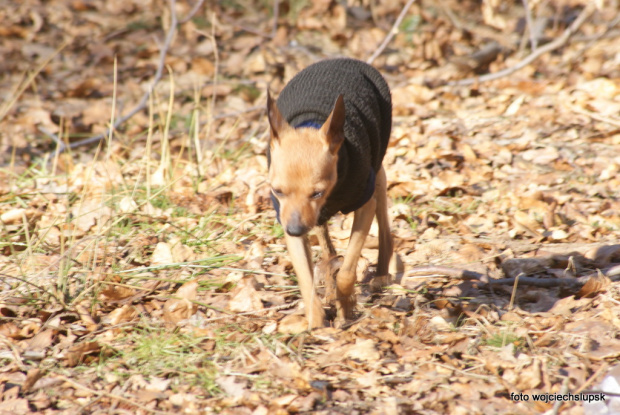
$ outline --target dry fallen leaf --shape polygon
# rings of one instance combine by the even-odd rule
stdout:
[[[102,318],[102,323],[107,325],[114,326],[124,322],[128,322],[133,320],[138,314],[136,310],[133,306],[125,305],[121,307],[116,309],[111,312],[106,316]]]
[[[257,283],[254,277],[250,276],[244,278],[238,282],[237,286],[231,294],[231,298],[229,302],[229,310],[235,312],[240,312],[261,311],[264,307],[260,295],[256,288]]]
[[[577,293],[575,294],[575,298],[593,298],[600,293],[605,292],[611,284],[611,280],[605,276],[598,274],[600,275],[590,277]]]
[[[308,322],[305,316],[306,315],[296,314],[286,316],[279,321],[277,329],[278,333],[287,334],[298,334],[308,330]]]
[[[192,280],[183,284],[176,292],[176,296],[180,297],[180,298],[189,300],[191,301],[196,300],[197,294],[198,284],[198,280]]]
[[[82,363],[97,361],[102,351],[102,346],[98,342],[94,341],[88,342],[83,342],[71,347],[64,356],[66,363],[67,367],[74,367]]]
[[[176,291],[175,296],[181,298],[175,298],[167,300],[163,307],[164,319],[168,322],[173,323],[177,323],[190,317],[196,312],[197,306],[192,302],[196,299],[197,295],[198,282],[196,280],[192,280],[185,283]]]
[[[151,259],[151,265],[166,265],[174,263],[173,257],[171,248],[169,244],[164,242],[158,242],[152,254]]]
[[[31,339],[28,342],[27,350],[32,351],[39,350],[43,350],[49,347],[54,341],[59,330],[52,329],[48,329],[38,333]]]

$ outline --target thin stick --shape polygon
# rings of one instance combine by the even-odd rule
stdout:
[[[588,388],[601,374],[609,368],[609,364],[605,361],[590,378],[586,380],[586,382],[577,389],[577,390],[573,393],[578,394],[582,392]]]
[[[179,24],[183,24],[189,21],[197,12],[200,8],[204,2],[204,0],[198,0],[196,4],[193,7],[185,18],[179,20]]]
[[[575,105],[570,105],[569,108],[570,110],[579,114],[587,116],[597,121],[609,124],[616,127],[620,127],[620,119],[617,119],[600,115],[596,113],[580,108]]]
[[[58,303],[64,306],[64,302],[53,293],[38,285],[33,283],[26,279],[20,277],[2,273],[0,273],[0,278],[2,279],[9,278],[17,280],[33,287],[34,287],[42,293],[50,296],[55,299]]]
[[[553,41],[535,50],[524,59],[513,66],[495,73],[491,73],[476,77],[464,79],[456,81],[444,82],[439,83],[437,86],[445,85],[450,86],[465,86],[498,79],[509,75],[525,67],[543,55],[558,49],[566,45],[568,41],[583,24],[592,14],[596,8],[593,3],[588,3],[574,22],[566,29],[562,35]]]
[[[514,280],[513,288],[510,300],[508,307],[508,310],[513,310],[514,302],[516,295],[519,279],[522,276],[524,276],[524,273],[521,273],[515,277],[515,282]]]
[[[608,23],[606,29],[598,34],[590,36],[585,35],[579,36],[575,36],[574,39],[576,41],[583,41],[588,42],[582,48],[578,55],[572,57],[573,62],[578,59],[580,59],[582,54],[591,48],[594,44],[596,42],[606,37],[611,34],[613,35],[612,31],[620,22],[620,13],[617,13],[615,17],[612,21]]]
[[[453,268],[445,266],[419,266],[407,271],[406,276],[434,275],[432,274],[466,280],[479,280],[486,276],[485,275],[477,272],[463,269]]]
[[[544,278],[530,277],[520,274],[516,277],[497,279],[490,279],[484,274],[469,270],[449,267],[445,266],[422,266],[412,268],[406,272],[405,276],[434,276],[447,277],[465,280],[478,280],[484,283],[495,285],[513,285],[517,282],[522,285],[542,287],[555,287],[559,286],[576,287],[582,286],[591,278],[599,274],[593,274],[587,275],[577,278]],[[605,276],[613,281],[620,280],[620,266],[616,265],[599,271]]]
[[[110,113],[110,127],[108,131],[106,151],[106,162],[111,161],[111,156],[112,140],[114,136],[115,115],[116,109],[117,100],[118,82],[117,78],[118,72],[118,66],[117,68],[118,61],[117,56],[114,57],[113,74],[113,86],[112,107]]]
[[[588,280],[597,275],[588,275],[576,278],[545,278],[529,277],[521,275],[513,278],[493,279],[489,279],[488,284],[513,285],[518,278],[520,284],[524,285],[548,288],[562,286],[573,288],[583,286]],[[610,268],[609,270],[602,271],[600,272],[612,281],[620,280],[620,276],[614,268]]]
[[[160,51],[157,69],[151,85],[142,97],[137,105],[130,112],[116,120],[110,129],[101,134],[69,144],[68,148],[75,148],[100,141],[108,136],[112,130],[116,129],[139,112],[147,108],[147,102],[163,75],[163,71],[165,64],[165,60],[178,26],[179,22],[177,18],[175,6],[177,0],[169,0],[171,15],[170,27],[168,31],[163,45]],[[188,16],[184,18],[181,22],[187,22],[198,10],[204,0],[200,0],[190,12]],[[54,139],[57,143],[61,143],[57,136],[44,131],[43,132]],[[62,144],[59,151],[62,152],[68,147]]]
[[[533,51],[537,49],[538,42],[537,35],[534,31],[534,22],[532,16],[531,9],[528,3],[528,0],[522,0],[526,18],[527,30],[529,35],[530,41],[531,50]]]
[[[274,38],[276,37],[278,27],[279,7],[279,0],[274,0],[274,5],[273,10],[274,18],[271,37]]]
[[[211,22],[212,28],[210,38],[212,45],[214,56],[214,62],[213,85],[212,95],[209,107],[209,117],[207,121],[207,136],[211,141],[213,138],[213,118],[215,110],[215,104],[217,97],[217,89],[219,73],[219,58],[218,47],[215,35],[216,17],[215,11],[213,11],[211,17]]]
[[[369,64],[372,64],[377,57],[383,52],[387,45],[398,32],[398,28],[403,20],[405,15],[409,9],[413,4],[416,0],[409,0],[400,13],[389,32],[386,36],[383,41],[380,45],[370,57],[365,61]]]

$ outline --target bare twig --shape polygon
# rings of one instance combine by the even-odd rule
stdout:
[[[575,288],[583,286],[590,279],[599,275],[597,271],[597,273],[575,278],[545,278],[531,277],[520,275],[512,278],[492,279],[488,281],[489,284],[498,285],[513,285],[518,278],[519,284],[524,285],[549,288],[563,286],[570,288]],[[614,266],[600,271],[600,273],[613,281],[620,280],[620,266]]]
[[[462,21],[458,17],[443,0],[439,0],[438,2],[441,9],[446,16],[455,27],[461,31],[471,33],[482,39],[489,39],[494,41],[501,45],[503,49],[511,50],[514,48],[513,44],[502,34],[497,32],[489,27]]]
[[[274,4],[273,11],[274,18],[271,37],[274,38],[276,37],[278,27],[279,7],[279,0],[274,0]]]
[[[34,287],[41,292],[50,296],[55,299],[58,303],[64,306],[65,306],[65,303],[53,293],[38,285],[31,282],[26,279],[17,276],[7,275],[9,274],[0,273],[0,278],[2,279],[6,279],[10,278],[14,279],[31,286]]]
[[[522,273],[516,277],[497,279],[490,279],[484,274],[469,270],[449,267],[445,266],[422,266],[415,267],[406,272],[406,276],[436,276],[447,277],[465,280],[475,280],[494,285],[514,285],[517,280],[519,284],[524,285],[542,287],[551,287],[566,286],[572,288],[580,287],[586,283],[592,277],[598,276],[598,272],[577,278],[546,278],[530,277],[526,276]],[[599,272],[613,281],[620,280],[620,265],[615,265],[611,267],[599,271]]]
[[[524,285],[548,288],[562,286],[574,287],[584,285],[578,279],[568,278],[544,278],[530,277],[519,275],[518,277],[497,279],[491,279],[487,282],[492,285],[513,285],[518,278],[520,284]]]
[[[196,3],[185,18],[179,20],[179,24],[183,24],[189,21],[198,11],[204,2],[204,0],[198,0]]]
[[[532,17],[531,9],[529,5],[528,0],[522,0],[523,5],[525,13],[527,26],[527,30],[529,35],[530,41],[531,50],[533,51],[537,49],[538,42],[537,35],[535,32],[534,23]]]
[[[566,29],[562,35],[553,41],[535,50],[524,59],[513,66],[495,73],[491,73],[476,77],[455,81],[435,83],[435,87],[444,85],[451,86],[465,86],[498,79],[509,75],[525,67],[546,53],[556,50],[564,46],[573,35],[593,13],[596,7],[593,3],[588,3],[573,23]]]
[[[479,280],[484,279],[485,275],[477,272],[463,269],[453,268],[445,266],[419,266],[421,267],[416,267],[408,271],[406,275],[410,276],[433,275],[438,275],[460,279],[467,280]]]
[[[578,394],[582,392],[588,388],[599,376],[609,368],[609,364],[607,362],[603,362],[603,363],[591,377],[574,392],[576,394]]]
[[[567,394],[569,391],[569,383],[570,379],[568,375],[564,379],[560,388],[560,394],[563,395]],[[557,415],[559,412],[563,404],[563,401],[559,400],[557,400],[554,404],[552,409],[553,410],[549,411],[550,415]]]
[[[166,35],[165,41],[160,50],[158,65],[151,85],[134,108],[125,115],[117,119],[112,126],[103,133],[92,137],[74,142],[68,145],[68,148],[75,148],[101,141],[109,135],[114,130],[131,118],[137,113],[147,108],[147,103],[156,86],[162,78],[165,65],[165,59],[177,29],[179,22],[177,18],[175,6],[177,0],[169,0],[169,4],[171,15],[170,27]],[[192,18],[194,14],[198,11],[204,0],[199,0],[190,12],[181,22],[185,22]],[[64,152],[67,148],[57,136],[46,131],[42,131],[56,142],[62,144],[58,152]]]
[[[585,115],[597,121],[609,124],[616,127],[620,127],[620,119],[612,118],[613,117],[608,117],[580,108],[575,105],[570,105],[569,107],[571,111],[583,115]]]
[[[508,310],[513,310],[514,302],[516,296],[518,284],[520,277],[524,276],[524,273],[521,273],[515,277],[510,300],[508,307]]]
[[[575,41],[580,40],[587,42],[582,48],[580,52],[572,57],[573,62],[580,59],[583,54],[590,49],[595,43],[613,33],[612,29],[614,29],[620,22],[620,12],[618,12],[614,18],[607,25],[605,30],[595,35],[591,36],[575,36],[573,40]]]
[[[409,9],[413,4],[416,0],[408,0],[408,1],[401,11],[401,12],[394,23],[391,29],[384,39],[380,45],[370,57],[365,61],[369,64],[372,64],[376,58],[380,55],[398,31],[398,27],[399,27],[406,14]]]

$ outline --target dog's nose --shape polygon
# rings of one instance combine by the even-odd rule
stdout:
[[[291,216],[286,226],[286,231],[288,235],[295,236],[301,236],[308,232],[308,228],[303,225],[299,212],[294,212]]]
[[[308,230],[307,228],[299,223],[292,223],[287,225],[286,230],[287,233],[292,236],[301,236],[305,234]]]

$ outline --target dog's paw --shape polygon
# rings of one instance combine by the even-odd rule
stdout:
[[[337,323],[342,323],[346,321],[354,319],[354,312],[357,301],[356,300],[356,296],[357,295],[353,294],[348,296],[339,296],[336,304],[337,312]]]
[[[387,286],[391,285],[392,281],[392,277],[391,273],[386,275],[378,276],[374,276],[370,282],[370,288],[371,292],[379,292],[383,290]]]
[[[320,328],[325,326],[325,313],[321,302],[319,298],[315,297],[313,302],[310,307],[306,306],[306,316],[308,323],[308,329]]]
[[[298,314],[291,314],[293,315],[288,315],[281,319],[278,323],[277,329],[278,333],[287,334],[298,334],[308,330],[308,320],[306,316]]]

